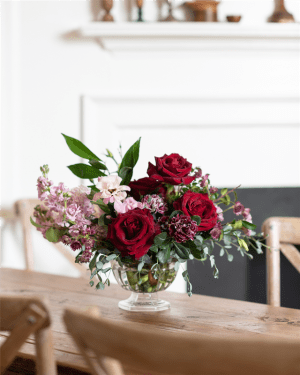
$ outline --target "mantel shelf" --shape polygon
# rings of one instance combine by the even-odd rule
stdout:
[[[172,51],[174,52],[208,50],[216,51],[255,50],[272,50],[299,51],[300,43],[300,24],[265,24],[252,26],[243,24],[223,23],[195,23],[191,22],[169,23],[137,23],[133,22],[115,23],[92,22],[81,27],[79,31],[82,37],[96,38],[104,49],[115,52],[147,52],[152,51],[165,52]]]

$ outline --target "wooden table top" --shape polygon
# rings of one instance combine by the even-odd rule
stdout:
[[[124,290],[119,286],[114,284],[102,291],[91,288],[86,280],[19,270],[2,268],[0,272],[0,294],[9,294],[42,296],[48,299],[53,331],[55,354],[58,364],[72,367],[81,370],[88,370],[85,363],[67,332],[62,321],[63,310],[67,307],[82,309],[92,306],[98,306],[103,316],[110,319],[126,322],[135,322],[142,327],[151,325],[154,329],[165,330],[176,332],[191,331],[204,335],[216,336],[241,335],[245,336],[258,335],[276,336],[278,339],[286,337],[300,338],[300,310],[280,307],[273,307],[266,305],[199,295],[189,297],[185,294],[180,294],[168,292],[160,292],[160,296],[171,303],[171,309],[167,311],[146,313],[125,311],[118,308],[118,302],[129,297],[130,292]],[[33,358],[35,351],[32,338],[28,338],[27,342],[21,349],[20,355],[26,357]],[[2,339],[6,334],[2,333]]]

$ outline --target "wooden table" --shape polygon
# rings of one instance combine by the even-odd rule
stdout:
[[[155,329],[177,332],[190,331],[196,332],[200,335],[220,336],[237,335],[265,335],[277,337],[279,340],[284,337],[300,338],[300,310],[278,307],[271,307],[266,305],[198,295],[190,297],[184,294],[161,292],[161,298],[168,300],[171,304],[171,309],[166,311],[149,313],[131,312],[118,309],[118,301],[129,297],[130,293],[122,289],[117,285],[112,285],[103,291],[96,291],[95,288],[91,288],[86,280],[3,268],[0,272],[0,294],[10,294],[43,296],[48,299],[52,320],[55,354],[58,364],[84,371],[87,367],[70,337],[67,333],[61,318],[63,311],[66,307],[85,309],[90,306],[99,306],[102,316],[111,319],[126,322],[135,322],[141,326],[150,325]],[[21,349],[20,356],[27,358],[33,358],[35,351],[32,337],[27,342]]]

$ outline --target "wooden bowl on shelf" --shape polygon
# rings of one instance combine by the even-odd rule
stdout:
[[[236,22],[236,23],[240,21],[242,17],[243,16],[232,15],[230,15],[226,17],[228,22]]]

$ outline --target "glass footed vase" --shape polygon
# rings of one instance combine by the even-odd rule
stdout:
[[[132,292],[129,298],[118,303],[119,308],[130,311],[162,311],[170,308],[170,303],[166,301],[159,299],[158,292],[165,290],[173,283],[178,272],[174,270],[175,262],[159,264],[153,269],[151,271],[151,265],[145,265],[139,273],[136,266],[120,266],[117,261],[112,261],[112,270],[117,282],[122,288]]]

